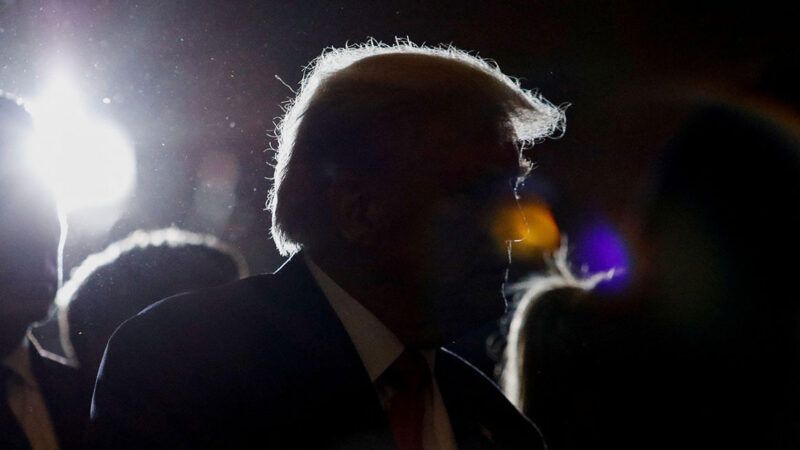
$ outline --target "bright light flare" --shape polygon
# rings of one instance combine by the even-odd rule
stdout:
[[[521,238],[514,243],[514,253],[516,257],[529,258],[541,256],[545,252],[551,252],[559,247],[561,238],[559,229],[549,207],[544,203],[536,201],[521,202],[517,205],[511,205],[500,214],[494,228],[494,233],[499,241],[501,237],[514,236]]]
[[[91,116],[84,110],[84,104],[76,85],[65,76],[60,75],[53,78],[39,98],[31,103],[29,108],[34,119],[34,132],[31,154],[34,169],[53,190],[61,207],[67,212],[87,207],[111,205],[118,202],[130,193],[135,183],[135,161],[133,148],[121,130],[110,123]]]

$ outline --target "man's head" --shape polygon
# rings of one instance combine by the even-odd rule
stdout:
[[[501,292],[508,261],[508,242],[522,237],[504,232],[512,228],[499,222],[502,217],[520,221],[514,190],[519,177],[527,173],[530,164],[522,155],[521,148],[563,127],[563,112],[501,73],[495,65],[456,49],[419,47],[404,42],[391,46],[369,43],[363,46],[328,50],[318,58],[307,73],[300,91],[280,124],[274,188],[268,202],[273,215],[272,236],[283,255],[305,249],[315,260],[336,259],[335,265],[323,269],[358,272],[360,285],[379,286],[395,312],[378,317],[406,341],[425,334],[424,340],[448,337],[478,322],[501,315],[505,305]]]
[[[0,357],[20,343],[28,327],[46,316],[52,303],[57,285],[57,252],[60,229],[55,203],[49,191],[32,175],[27,163],[25,142],[32,130],[31,119],[18,100],[0,91]]]
[[[113,243],[104,250],[88,257],[74,271],[70,279],[59,292],[59,321],[62,343],[68,354],[77,360],[93,382],[108,340],[121,323],[157,301],[182,292],[223,284],[247,275],[247,265],[240,254],[213,236],[193,233],[175,228],[151,231],[137,231],[124,239]]]

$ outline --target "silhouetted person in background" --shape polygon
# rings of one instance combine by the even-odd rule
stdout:
[[[58,311],[62,345],[79,368],[89,393],[93,388],[98,368],[109,338],[121,323],[157,301],[182,292],[225,284],[247,275],[247,266],[240,254],[213,236],[193,233],[175,228],[167,228],[153,231],[137,231],[124,239],[113,243],[101,252],[89,256],[73,271],[70,279],[57,294],[64,302]],[[86,398],[84,412],[88,417],[91,395]]]
[[[787,449],[800,447],[799,305],[794,290],[800,243],[800,148],[797,115],[771,116],[744,103],[737,105],[719,103],[701,106],[668,144],[656,165],[643,212],[637,280],[627,292],[617,295],[561,289],[544,294],[530,310],[520,345],[508,349],[522,353],[524,371],[517,371],[521,404],[534,419],[539,418],[553,450],[592,448],[736,448]]]
[[[32,120],[19,101],[0,91],[0,449],[68,449],[79,448],[87,417],[77,414],[77,392],[72,389],[78,374],[74,369],[43,357],[26,337],[27,330],[33,323],[46,318],[54,299],[58,281],[57,256],[60,228],[56,206],[51,193],[33,175],[28,164],[27,143],[32,132]]]
[[[624,329],[615,326],[615,336],[603,336],[607,320],[616,318],[613,305],[599,301],[591,292],[597,285],[613,278],[613,271],[581,276],[574,274],[567,260],[567,247],[563,246],[553,254],[549,270],[535,274],[513,286],[518,295],[511,321],[503,361],[501,383],[505,392],[521,411],[537,423],[546,437],[549,449],[605,448],[603,435],[609,432],[609,425],[603,424],[604,415],[608,413],[608,403],[617,393],[607,393],[608,386],[603,380],[602,366],[610,361],[597,360],[596,356],[605,353],[623,338]]]
[[[640,295],[646,315],[660,334],[655,347],[652,371],[661,383],[653,401],[661,406],[657,417],[680,416],[684,423],[679,437],[693,436],[697,447],[754,448],[796,448],[800,445],[798,349],[798,299],[794,292],[800,238],[800,141],[795,131],[755,109],[726,105],[712,105],[699,110],[670,143],[658,168],[658,178],[645,216],[644,239],[648,261]],[[800,122],[795,114],[795,126]]]
[[[274,274],[252,277],[226,286],[171,298],[130,319],[112,336],[97,380],[92,413],[94,443],[103,448],[340,448],[399,449],[544,448],[534,425],[516,411],[492,382],[441,345],[473,327],[499,317],[506,308],[502,288],[507,272],[509,241],[521,237],[495,234],[501,217],[521,220],[513,189],[529,165],[519,148],[562,127],[562,111],[529,92],[488,63],[455,49],[422,48],[403,43],[391,47],[371,43],[358,47],[328,50],[314,63],[280,125],[274,187],[268,204],[273,214],[273,237],[281,253],[294,256]]]
[[[656,433],[677,416],[683,424],[664,444],[696,447],[781,449],[800,448],[800,347],[798,323],[800,312],[795,283],[800,242],[800,106],[797,102],[797,57],[786,59],[792,64],[772,64],[755,87],[738,91],[735,96],[701,104],[671,141],[656,164],[650,194],[645,200],[642,239],[645,262],[639,291],[643,312],[653,330],[649,372],[659,387],[650,398],[659,408],[652,410]]]

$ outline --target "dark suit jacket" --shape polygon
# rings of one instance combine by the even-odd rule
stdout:
[[[254,276],[225,286],[172,297],[151,307],[122,325],[110,342],[98,378],[92,406],[91,441],[96,448],[310,448],[392,449],[393,444],[387,421],[372,384],[347,333],[300,258],[296,256],[273,275]],[[435,371],[460,449],[495,448],[543,449],[542,439],[534,425],[515,410],[491,381],[453,353],[439,350]]]
[[[62,450],[76,450],[84,448],[84,439],[89,416],[89,411],[91,392],[87,389],[77,369],[44,356],[38,352],[35,345],[30,345],[31,367],[40,389],[49,413],[59,445]]]

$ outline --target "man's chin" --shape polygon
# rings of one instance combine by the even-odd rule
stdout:
[[[438,340],[439,345],[455,339],[487,323],[500,319],[506,311],[506,301],[501,288],[477,287],[470,290],[461,290],[456,294],[452,294],[446,297],[441,297],[437,303],[436,324],[427,334],[428,340]]]

